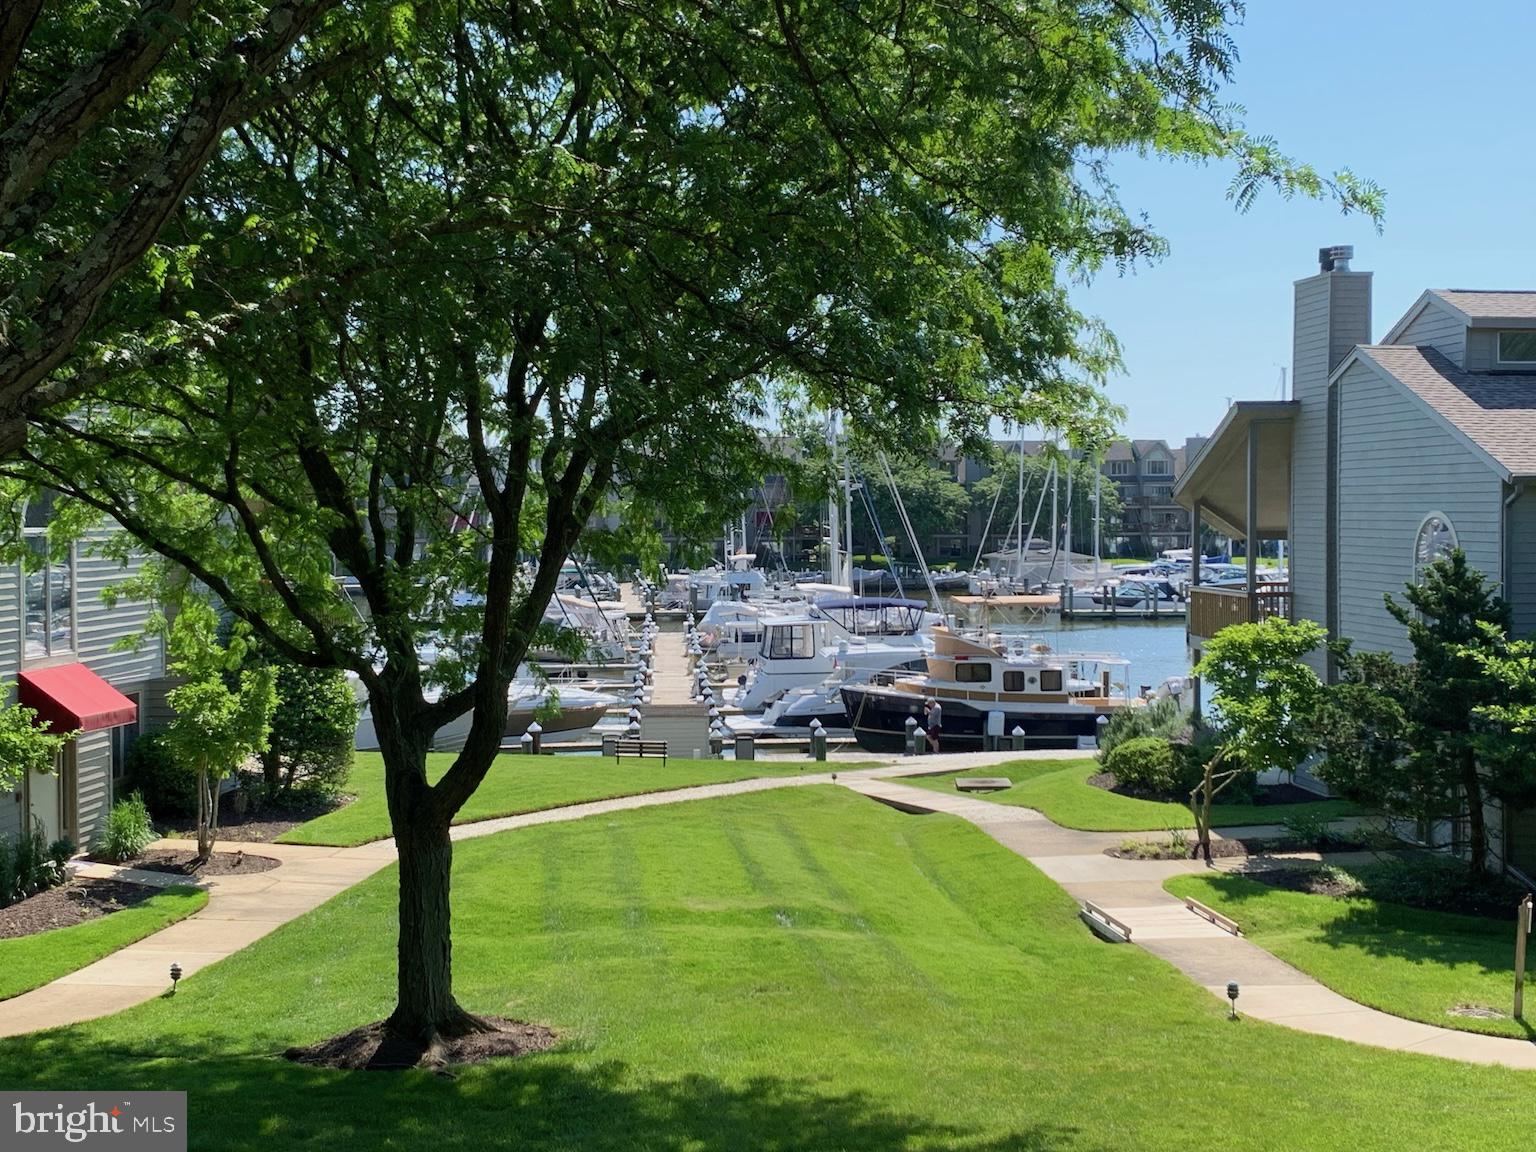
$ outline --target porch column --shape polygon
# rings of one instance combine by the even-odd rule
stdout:
[[[1200,548],[1203,507],[1202,501],[1197,497],[1192,502],[1191,515],[1190,544],[1191,556],[1191,584],[1197,586],[1200,582],[1201,552]]]
[[[1256,589],[1257,577],[1258,527],[1258,483],[1259,423],[1255,421],[1250,423],[1247,432],[1246,487],[1246,570],[1247,590],[1251,601]]]

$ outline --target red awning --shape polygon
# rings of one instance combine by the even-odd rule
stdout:
[[[20,704],[36,710],[39,722],[51,725],[53,732],[96,731],[135,723],[138,706],[81,663],[21,671],[19,675],[18,700]]]

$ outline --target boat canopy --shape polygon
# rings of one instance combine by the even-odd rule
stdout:
[[[925,610],[927,606],[925,601],[883,597],[843,597],[823,599],[817,602],[816,607],[821,610],[852,609],[876,610],[886,608],[900,608]]]
[[[851,635],[910,635],[922,630],[927,606],[924,601],[884,597],[834,597],[820,600],[815,605],[817,612]]]

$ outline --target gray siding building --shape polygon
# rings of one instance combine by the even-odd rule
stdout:
[[[38,558],[37,563],[0,565],[0,689],[61,726],[82,730],[61,754],[52,774],[32,774],[0,802],[0,837],[13,838],[25,824],[40,823],[50,839],[66,834],[83,847],[100,833],[122,777],[127,751],[139,731],[143,713],[162,707],[166,687],[163,646],[157,638],[130,648],[118,646],[143,633],[150,609],[146,602],[120,599],[109,609],[101,593],[131,575],[133,569],[99,553],[100,536],[74,544],[67,557],[44,560],[47,502],[28,512],[29,544]]]
[[[1358,648],[1411,656],[1405,630],[1385,610],[1384,595],[1398,595],[1434,557],[1459,547],[1512,605],[1517,634],[1536,633],[1536,363],[1536,291],[1426,291],[1377,344],[1371,344],[1371,274],[1349,270],[1350,248],[1322,249],[1319,272],[1294,284],[1293,400],[1237,403],[1181,476],[1175,494],[1196,520],[1251,543],[1276,538],[1288,542],[1289,583],[1266,583],[1251,565],[1246,589],[1191,589],[1189,644],[1197,659],[1205,640],[1227,624],[1278,614],[1321,622],[1332,637],[1352,639]],[[1505,862],[1536,873],[1536,813],[1507,813],[1494,820]]]

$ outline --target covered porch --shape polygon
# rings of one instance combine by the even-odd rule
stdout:
[[[1284,579],[1263,577],[1258,564],[1260,547],[1264,541],[1289,539],[1292,428],[1299,406],[1296,401],[1240,401],[1233,404],[1209,440],[1190,463],[1174,487],[1174,500],[1191,511],[1191,555],[1199,556],[1202,527],[1207,525],[1245,544],[1246,578],[1240,586],[1206,587],[1201,584],[1200,564],[1192,563],[1186,633],[1196,657],[1203,642],[1228,625],[1290,615],[1290,587]]]

